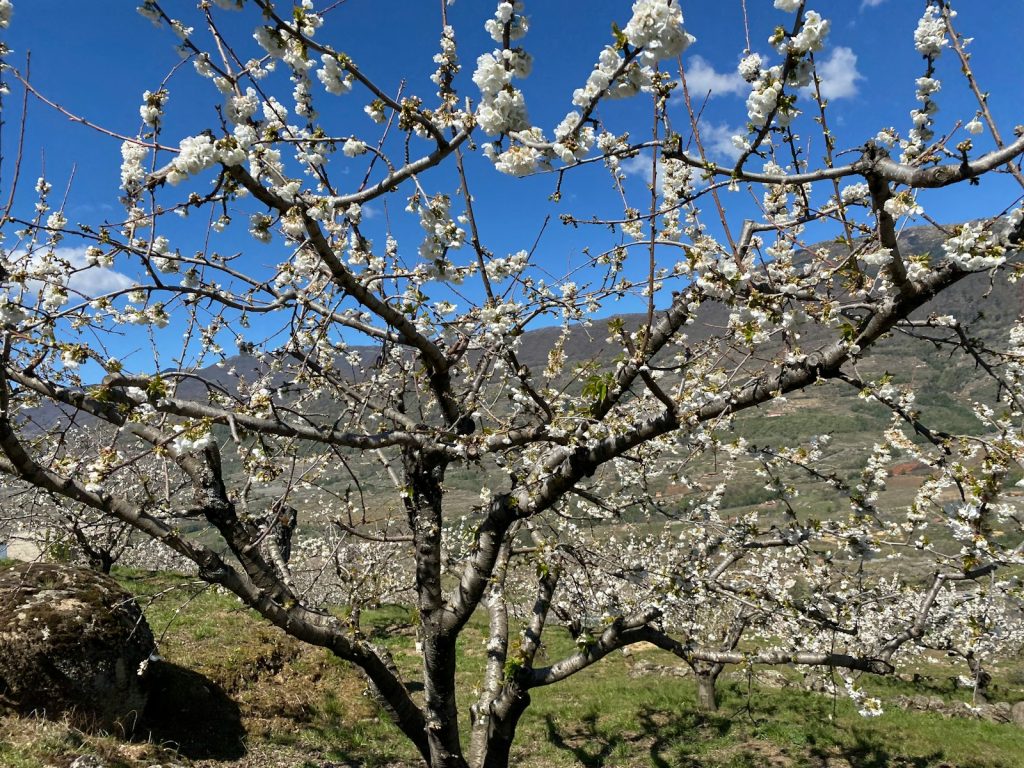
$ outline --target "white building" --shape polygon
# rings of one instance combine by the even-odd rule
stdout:
[[[14,534],[8,538],[5,542],[0,542],[0,559],[12,559],[27,562],[38,560],[41,558],[42,551],[35,543],[27,538]]]

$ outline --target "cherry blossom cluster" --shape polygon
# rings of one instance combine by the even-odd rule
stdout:
[[[741,62],[739,70],[744,79],[751,84],[751,91],[747,98],[748,119],[755,128],[762,128],[772,121],[781,128],[787,126],[799,113],[795,106],[796,98],[794,93],[785,93],[787,86],[792,92],[810,85],[813,68],[810,54],[821,51],[831,23],[814,10],[806,10],[798,20],[798,31],[794,34],[789,34],[780,26],[768,41],[778,52],[786,57],[784,63],[766,68],[760,55],[753,53],[746,56]],[[788,12],[796,11],[801,3],[793,3],[787,2],[776,2],[775,7]],[[744,150],[745,144],[740,142]]]
[[[532,68],[532,57],[520,48],[505,47],[479,57],[473,79],[483,96],[476,117],[479,125],[488,135],[507,136],[513,141],[503,152],[499,141],[485,146],[485,152],[499,171],[513,175],[526,175],[549,165],[555,158],[570,164],[585,157],[595,145],[596,130],[585,121],[600,100],[631,97],[652,84],[652,64],[680,55],[695,39],[683,28],[683,16],[677,1],[638,0],[633,5],[631,18],[622,31],[622,42],[604,47],[585,86],[574,91],[572,102],[584,112],[570,112],[554,130],[554,142],[547,140],[542,129],[531,124],[527,114],[523,92],[511,85],[512,78],[527,78]],[[496,41],[517,40],[525,34],[527,27],[522,11],[523,3],[502,2],[486,27]]]
[[[922,16],[914,32],[914,45],[918,53],[925,57],[927,68],[926,74],[916,80],[916,99],[922,102],[921,106],[911,112],[913,126],[907,134],[907,140],[904,145],[903,158],[910,161],[922,154],[935,135],[933,128],[934,116],[938,110],[938,106],[932,96],[941,89],[941,82],[933,76],[937,59],[948,44],[944,20],[937,4],[928,3]]]

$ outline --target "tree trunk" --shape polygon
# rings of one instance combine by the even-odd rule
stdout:
[[[717,678],[722,670],[722,665],[714,665],[714,668],[695,669],[695,677],[697,684],[697,705],[699,710],[703,712],[716,712],[718,708],[716,685]]]
[[[487,751],[479,768],[508,768],[509,764],[511,747],[514,739],[514,729],[506,736],[503,734],[495,734],[489,739]]]
[[[102,573],[108,575],[111,573],[114,562],[114,558],[109,552],[104,551],[100,553],[98,564],[94,567]]]
[[[431,768],[468,768],[461,745],[456,697],[456,637],[443,628],[445,608],[441,580],[441,536],[443,516],[443,485],[446,463],[427,458],[411,448],[404,453],[405,476],[410,492],[405,499],[415,554],[417,604],[420,616],[420,628],[423,647],[424,699]]]
[[[487,729],[486,737],[479,741],[485,745],[482,754],[472,754],[472,768],[508,768],[511,750],[519,720],[530,703],[529,691],[519,691],[512,697],[499,701],[492,709],[492,713],[475,723],[473,727]]]
[[[423,647],[425,699],[427,714],[427,733],[431,756],[431,768],[469,768],[461,752],[458,718],[455,695],[455,671],[456,659],[454,643],[446,638],[439,638],[435,632],[428,632],[424,639]]]
[[[980,659],[975,656],[973,652],[968,652],[966,659],[975,682],[973,698],[975,704],[988,702],[989,687],[992,677],[984,668]]]

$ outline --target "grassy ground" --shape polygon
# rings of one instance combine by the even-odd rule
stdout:
[[[133,741],[83,734],[61,723],[9,716],[0,719],[0,766],[11,768],[65,767],[81,754],[99,754],[111,768],[147,768],[156,764],[229,768],[360,766],[367,768],[416,765],[413,752],[364,694],[364,685],[354,669],[316,649],[305,648],[240,608],[235,600],[183,578],[141,573],[120,574],[121,581],[140,597],[167,664],[156,680],[149,710]],[[637,663],[674,664],[657,651],[641,651],[628,658],[618,654],[565,683],[537,691],[520,729],[513,760],[520,766],[649,768],[758,768],[762,766],[805,768],[1021,768],[1024,764],[1024,728],[966,720],[947,720],[935,714],[904,712],[891,707],[881,718],[862,719],[848,702],[792,688],[773,689],[751,684],[739,674],[721,682],[722,710],[714,716],[697,713],[693,683],[677,676],[636,676]],[[366,623],[376,640],[390,648],[408,680],[417,678],[410,612],[396,607],[375,612]],[[460,704],[466,712],[485,652],[480,624],[470,624],[460,648],[459,664],[466,697]],[[956,698],[963,695],[936,677],[926,691],[913,691],[908,684],[890,681],[871,686],[888,694],[922,692]],[[996,675],[997,692],[1009,701],[1021,698],[1019,662],[1013,662]],[[545,650],[551,660],[570,650],[569,638],[555,629]]]

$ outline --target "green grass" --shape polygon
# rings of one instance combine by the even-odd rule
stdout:
[[[413,749],[364,694],[364,684],[355,669],[320,650],[305,647],[258,619],[231,597],[179,576],[123,571],[118,578],[140,597],[165,659],[173,666],[164,684],[162,717],[151,717],[134,744],[80,733],[64,724],[12,717],[0,718],[0,767],[19,768],[66,767],[77,754],[97,753],[113,768],[141,768],[162,762],[230,767],[245,759],[242,746],[286,764],[314,768],[335,762],[373,768],[416,764]],[[970,720],[947,720],[933,714],[888,709],[880,718],[862,719],[849,702],[792,688],[775,690],[751,685],[737,671],[720,679],[721,710],[711,716],[696,712],[694,683],[680,677],[630,676],[631,668],[642,658],[667,666],[675,661],[657,650],[641,650],[629,658],[616,654],[562,684],[535,690],[512,753],[519,766],[649,768],[733,768],[850,766],[854,768],[1020,768],[1024,763],[1024,729]],[[390,605],[365,615],[365,632],[392,652],[407,681],[419,679],[420,658],[413,652],[412,610]],[[461,688],[460,710],[467,714],[484,660],[484,623],[478,616],[464,631],[458,651]],[[867,683],[866,688],[885,697],[916,692],[963,698],[965,692],[945,688],[949,671],[924,666],[917,670],[934,674],[929,688],[918,691],[893,678]],[[1024,662],[1009,659],[996,673],[995,690],[1009,700],[1018,689]],[[572,651],[572,641],[563,629],[550,627],[539,663],[549,663]]]
[[[624,662],[616,657],[604,670],[592,670],[564,687],[538,693],[520,729],[520,756],[526,766],[531,756],[543,765],[565,766],[627,765],[632,766],[700,766],[717,767],[774,765],[821,766],[825,758],[845,758],[852,766],[879,767],[892,765],[925,766],[953,765],[959,768],[1017,768],[1024,763],[1024,732],[1016,727],[969,720],[950,721],[933,714],[902,711],[893,707],[876,719],[863,719],[849,701],[798,690],[749,689],[743,679],[720,682],[721,710],[705,716],[694,709],[695,688],[688,679],[651,677],[630,679]]]

